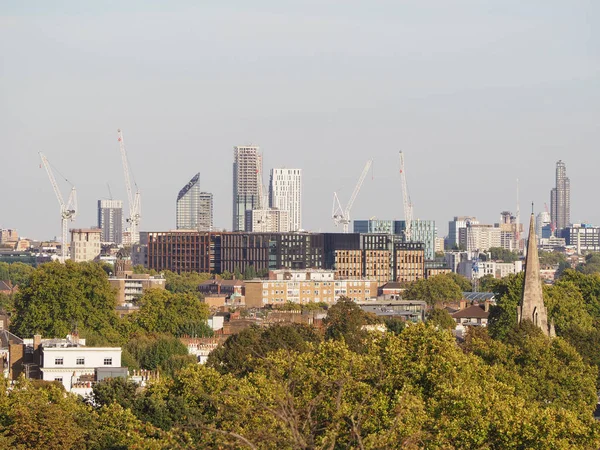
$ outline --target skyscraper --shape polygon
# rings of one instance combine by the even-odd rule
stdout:
[[[299,231],[302,227],[302,213],[301,209],[302,195],[302,173],[301,169],[271,169],[269,188],[269,204],[271,208],[276,208],[282,211],[287,211],[289,223],[289,231]]]
[[[123,212],[122,214],[123,202],[120,200],[98,200],[98,226],[101,230],[100,240],[104,243],[108,243],[123,244]]]
[[[569,226],[571,221],[570,214],[570,181],[566,174],[566,166],[560,159],[556,164],[556,185],[551,191],[551,219],[554,226],[557,231],[562,230]]]
[[[197,173],[180,191],[177,198],[176,209],[176,228],[187,230],[211,231],[213,224],[213,199],[211,193],[201,192],[200,187],[200,173]]]
[[[260,209],[262,207],[260,198],[262,190],[262,180],[259,181],[262,171],[262,156],[257,146],[235,146],[234,151],[233,176],[233,216],[232,231],[245,231],[245,226],[246,210]]]

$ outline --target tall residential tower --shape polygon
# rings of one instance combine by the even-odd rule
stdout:
[[[260,197],[262,181],[258,179],[262,173],[262,155],[259,151],[259,147],[255,146],[235,146],[234,151],[233,176],[233,216],[232,231],[245,231],[245,226],[246,210],[253,210],[263,207]]]
[[[302,173],[301,169],[271,169],[269,189],[269,204],[271,208],[276,208],[282,211],[287,211],[289,223],[289,231],[299,231],[302,227],[302,212],[301,208],[302,196]]]
[[[560,159],[556,164],[556,185],[551,191],[551,219],[557,232],[566,228],[569,226],[571,220],[570,215],[570,181],[566,174],[566,166]]]
[[[213,198],[211,193],[201,192],[200,187],[200,173],[197,173],[180,191],[177,198],[176,209],[176,225],[177,229],[205,231],[211,231],[213,224]]]
[[[100,240],[104,243],[113,243],[119,245],[123,243],[123,202],[120,200],[98,200],[98,226],[101,230]]]

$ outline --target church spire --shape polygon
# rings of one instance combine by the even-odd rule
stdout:
[[[540,276],[540,269],[535,228],[534,214],[532,213],[530,221],[530,225],[525,264],[525,273],[522,297],[518,310],[518,322],[520,323],[525,320],[531,320],[535,326],[539,327],[546,336],[553,336],[553,325],[548,323],[547,310],[543,301],[543,293],[542,284]]]

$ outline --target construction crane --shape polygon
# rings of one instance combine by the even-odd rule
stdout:
[[[257,168],[256,172],[257,176],[258,205],[258,209],[260,212],[260,216],[258,222],[260,225],[259,230],[252,230],[255,231],[265,232],[272,231],[269,228],[267,223],[268,219],[268,198],[266,193],[267,191],[263,185],[262,162],[262,157],[261,154],[257,155]]]
[[[125,177],[125,183],[128,197],[129,215],[127,221],[130,225],[131,244],[139,244],[139,227],[141,216],[141,199],[139,190],[134,178],[134,183],[136,190],[135,194],[133,193],[131,184],[129,167],[127,155],[124,143],[122,131],[118,128],[118,142],[119,142],[123,168]]]
[[[350,216],[351,210],[366,177],[372,165],[373,159],[368,160],[360,176],[357,184],[345,208],[343,208],[336,192],[334,194],[332,213],[332,218],[336,226],[343,225],[343,233],[349,233]]]
[[[64,199],[56,181],[50,164],[45,156],[40,152],[39,154],[60,206],[61,226],[61,250],[60,261],[63,262],[66,260],[67,256],[68,222],[74,220],[77,214],[77,199],[75,187],[67,179],[63,177],[71,186],[71,190],[69,196],[68,201],[65,205]]]
[[[408,189],[405,171],[404,155],[402,151],[399,152],[400,162],[400,173],[402,190],[403,198],[403,203],[405,223],[405,228],[404,233],[406,242],[410,242],[412,238],[413,207],[413,206]]]
[[[475,249],[475,237],[473,233],[472,224],[471,220],[467,220],[466,224],[467,242],[467,250],[470,255],[471,259],[471,279],[473,288],[473,292],[477,292],[479,283],[479,249]]]

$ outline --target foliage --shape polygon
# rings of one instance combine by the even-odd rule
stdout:
[[[270,352],[278,350],[301,352],[308,351],[312,344],[321,342],[322,338],[315,328],[299,324],[277,325],[262,329],[256,326],[249,327],[237,334],[229,337],[224,344],[210,353],[207,364],[222,373],[230,373],[236,376],[243,376],[253,371],[263,358]]]
[[[8,263],[4,262],[0,262],[0,280],[5,281],[10,281],[13,286],[18,286],[26,282],[34,271],[35,270],[33,266],[19,262]]]
[[[519,260],[520,256],[518,252],[505,249],[501,247],[490,247],[489,251],[491,255],[491,261],[502,261],[507,263],[511,263]]]
[[[171,376],[178,370],[186,365],[196,363],[196,359],[192,356],[188,355],[187,347],[178,339],[168,334],[142,334],[133,336],[125,345],[125,348],[136,361],[141,369],[150,370],[158,370],[165,375]]]
[[[490,335],[494,338],[502,340],[506,339],[511,330],[517,325],[517,310],[522,294],[524,276],[523,272],[516,274],[512,274],[504,278],[495,280],[495,282],[489,284],[495,294],[496,304],[491,306],[488,321],[488,327]]]
[[[14,306],[13,296],[4,293],[0,293],[0,311],[3,311],[10,312],[13,310]]]
[[[462,290],[460,285],[455,280],[454,274],[441,274],[425,279],[421,279],[409,284],[406,290],[403,294],[403,298],[411,300],[419,300],[426,301],[431,306],[441,303],[451,301],[457,301],[462,299]]]
[[[0,388],[0,446],[17,450],[52,450],[77,449],[90,450],[134,448],[157,449],[173,448],[173,440],[171,436],[136,418],[131,412],[113,404],[95,411],[74,395],[65,393],[62,385],[55,383],[40,384],[36,385],[29,380],[22,379],[9,391],[4,383]]]
[[[487,274],[478,279],[478,291],[481,292],[493,292],[493,286],[495,285],[496,279],[493,275],[489,274]]]
[[[600,273],[600,253],[588,253],[585,258],[585,263],[579,264],[576,268],[577,271],[585,274],[589,274]]]
[[[462,292],[468,292],[472,290],[472,286],[471,281],[464,276],[461,275],[457,273],[451,272],[452,273],[442,274],[444,277],[452,279],[452,280],[458,285]]]
[[[274,309],[285,311],[312,311],[327,310],[330,305],[325,302],[316,302],[298,303],[289,301],[281,305],[277,305]]]
[[[249,264],[246,268],[244,272],[244,279],[247,280],[251,280],[257,277],[257,273],[254,266],[255,265]]]
[[[540,265],[545,266],[553,266],[562,263],[566,262],[566,256],[561,252],[556,252],[540,251],[539,253]]]
[[[362,353],[354,353],[341,341],[326,341],[301,352],[279,350],[267,354],[246,377],[236,378],[228,373],[220,373],[212,367],[196,365],[187,367],[177,374],[172,382],[164,381],[150,387],[141,397],[135,412],[155,424],[161,424],[174,435],[186,433],[186,448],[388,448],[392,449],[445,448],[500,448],[504,449],[597,448],[600,443],[600,427],[591,416],[595,403],[594,379],[575,351],[561,339],[551,341],[539,336],[528,337],[521,347],[481,338],[481,329],[461,351],[449,332],[418,324],[407,328],[400,335],[388,334],[368,344]]]
[[[449,313],[446,309],[440,308],[432,308],[427,314],[427,320],[428,324],[441,329],[446,330],[451,330],[456,328],[456,322]]]
[[[148,274],[152,276],[154,276],[159,275],[157,271],[153,269],[148,269],[146,268],[142,265],[136,265],[134,266],[133,266],[132,270],[134,274]]]
[[[382,320],[388,331],[394,334],[400,334],[404,330],[406,326],[406,322],[404,319],[396,317],[386,317]]]
[[[92,396],[91,398],[93,405],[97,407],[108,406],[115,402],[119,403],[122,407],[132,409],[134,406],[136,399],[136,395],[138,388],[137,384],[122,377],[116,377],[118,378],[109,379],[96,383],[93,387]]]
[[[361,351],[369,334],[363,327],[374,322],[354,301],[346,297],[340,297],[336,303],[329,308],[327,316],[323,321],[326,328],[325,335],[326,339],[344,340],[348,346],[353,351]]]
[[[549,320],[553,320],[555,325],[556,331],[559,335],[571,328],[576,328],[583,331],[591,331],[593,320],[592,316],[588,313],[582,294],[575,283],[568,281],[560,280],[552,286],[544,286],[544,302],[548,310]]]
[[[587,310],[596,320],[600,320],[600,274],[589,274],[587,275],[571,269],[567,269],[561,274],[559,281],[562,282],[571,282],[577,286],[583,297]]]
[[[132,330],[141,330],[151,333],[169,333],[175,336],[191,335],[196,336],[212,336],[212,331],[207,323],[209,313],[208,306],[195,295],[188,293],[173,293],[167,290],[151,289],[144,293],[138,302],[140,309],[126,317],[132,326]]]
[[[76,327],[114,336],[118,318],[114,310],[116,303],[116,295],[101,267],[95,263],[75,263],[68,261],[64,264],[53,262],[44,264],[35,269],[28,280],[23,283],[15,297],[15,317],[11,324],[11,331],[19,336],[29,337],[37,333],[52,337],[64,337]]]
[[[166,282],[165,286],[166,290],[172,293],[190,293],[202,298],[198,288],[198,286],[211,278],[211,275],[207,273],[202,273],[192,272],[179,274],[167,270],[163,272]]]
[[[231,280],[233,279],[233,275],[232,273],[228,271],[225,271],[220,274],[220,278],[224,280]]]

